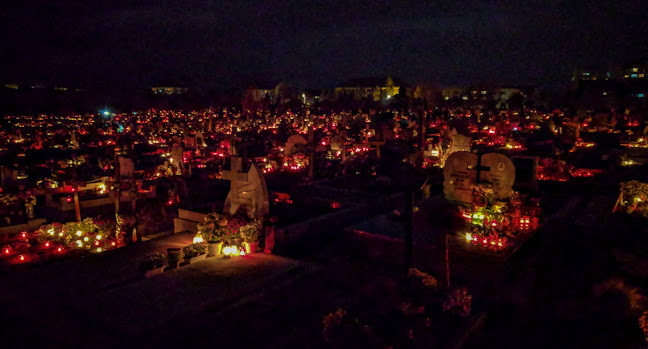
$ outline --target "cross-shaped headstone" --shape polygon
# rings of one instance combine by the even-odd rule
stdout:
[[[231,169],[222,171],[222,179],[231,180],[231,187],[236,183],[234,182],[240,181],[247,182],[248,178],[247,173],[242,173],[242,157],[231,157]]]
[[[248,173],[239,172],[242,170],[242,157],[231,157],[231,171],[223,171],[222,178],[231,181],[230,186],[230,190],[224,204],[224,213],[232,215],[236,213],[240,207],[245,207],[249,217],[260,219],[269,213],[269,205],[267,189],[263,175],[261,170],[253,163]]]

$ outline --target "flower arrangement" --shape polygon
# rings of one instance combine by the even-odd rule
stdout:
[[[259,240],[260,228],[260,223],[258,220],[254,220],[247,224],[240,227],[239,231],[242,239],[246,242],[251,243],[255,242]]]
[[[160,253],[155,253],[144,257],[140,262],[139,267],[140,271],[147,271],[163,267],[165,263],[164,259],[164,255]]]
[[[631,181],[621,182],[620,187],[620,193],[617,205],[626,207],[626,211],[629,215],[636,211],[644,216],[648,216],[648,208],[646,204],[648,200],[648,184],[633,180]],[[616,204],[615,209],[616,211]]]
[[[472,302],[472,296],[468,292],[466,288],[458,288],[451,291],[448,295],[442,306],[444,311],[457,315],[465,317],[469,315],[470,313]]]
[[[178,247],[177,249],[173,248],[175,249],[169,249],[168,251],[167,258],[170,266],[171,265],[176,265],[183,259],[184,255],[182,251]]]
[[[193,258],[202,255],[206,253],[206,244],[204,243],[193,243],[189,245],[188,245],[183,248],[183,251],[185,259]]]

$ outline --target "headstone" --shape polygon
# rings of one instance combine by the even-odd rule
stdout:
[[[72,132],[70,142],[71,146],[75,148],[78,148],[79,146],[76,136],[74,132]]]
[[[195,136],[196,147],[197,146],[205,147],[206,145],[204,140],[204,136],[202,132],[198,131]]]
[[[183,164],[183,153],[184,149],[183,148],[180,144],[176,143],[171,147],[171,159],[172,165],[176,166],[179,170],[180,174],[182,174]]]
[[[120,176],[123,178],[131,178],[133,177],[134,169],[134,163],[132,159],[119,156],[121,157],[118,158],[120,169],[119,167],[120,172]]]
[[[6,188],[15,185],[15,184],[17,180],[18,171],[15,167],[8,165],[6,166],[0,166],[0,187],[2,187]]]
[[[512,187],[515,181],[515,167],[510,159],[502,154],[492,153],[482,155],[481,158],[476,154],[468,152],[457,152],[450,155],[446,161],[444,172],[444,195],[448,200],[464,204],[469,204],[473,202],[473,187],[476,186],[492,189],[494,194],[495,198],[500,200],[509,197],[513,192]]]
[[[300,144],[305,145],[308,143],[306,139],[303,136],[299,135],[293,135],[288,138],[288,139],[285,145],[284,150],[284,156],[288,156],[292,155],[295,145]]]
[[[331,150],[334,151],[342,151],[344,148],[345,142],[345,138],[342,134],[338,134],[334,136],[333,136],[331,140]]]
[[[471,166],[476,166],[478,159],[478,155],[468,152],[456,152],[450,155],[446,161],[444,169],[444,196],[450,201],[468,204],[472,202],[473,191],[472,187],[476,182],[476,172]]]
[[[452,137],[452,145],[451,145],[449,153],[451,154],[455,152],[464,151],[470,152],[470,147],[471,137],[468,137],[461,134],[454,134]]]
[[[230,191],[227,196],[224,206],[224,213],[232,215],[236,213],[241,207],[245,209],[250,218],[254,218],[261,219],[269,213],[269,202],[267,189],[263,174],[256,164],[252,164],[248,173],[242,173],[242,158],[238,157],[231,157],[231,171],[223,171],[222,179],[230,180]]]
[[[509,158],[502,154],[496,153],[489,153],[481,156],[481,164],[482,170],[479,175],[479,184],[486,185],[492,189],[496,199],[502,200],[511,196],[513,192],[512,187],[515,181],[515,167],[513,163]]]

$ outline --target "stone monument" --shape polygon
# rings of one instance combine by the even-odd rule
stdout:
[[[452,154],[447,158],[444,169],[444,195],[448,200],[467,204],[472,203],[473,186],[476,182],[477,175],[476,171],[468,167],[477,165],[478,155],[465,151],[463,152],[456,152]]]
[[[118,159],[119,163],[119,169],[120,175],[123,179],[128,178],[133,178],[134,168],[134,163],[132,159],[120,156]]]
[[[222,179],[230,180],[230,190],[225,201],[223,213],[233,215],[242,207],[246,210],[248,216],[251,218],[261,219],[269,213],[269,201],[267,189],[263,174],[256,164],[252,164],[249,171],[246,173],[241,172],[243,163],[241,157],[231,157],[231,171],[223,171]]]
[[[179,175],[182,175],[183,169],[183,153],[184,149],[183,148],[179,143],[175,143],[171,148],[171,164],[177,167],[178,169]]]
[[[451,154],[446,161],[444,172],[444,195],[448,200],[463,204],[471,204],[473,201],[473,188],[476,186],[492,190],[495,198],[501,200],[510,197],[513,192],[512,187],[515,181],[515,167],[510,159],[502,154],[494,153],[485,154],[481,156],[473,153],[460,151]]]
[[[305,145],[308,143],[306,139],[303,136],[299,135],[293,135],[288,138],[288,139],[285,145],[284,150],[284,155],[287,156],[293,155],[292,154],[295,146],[299,144]]]
[[[468,137],[461,134],[455,134],[451,136],[452,142],[451,146],[449,150],[449,154],[451,154],[455,152],[463,151],[470,152],[470,147],[471,137]]]

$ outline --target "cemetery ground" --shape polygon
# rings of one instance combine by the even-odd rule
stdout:
[[[25,266],[0,274],[0,339],[5,347],[155,347],[221,345],[280,347],[326,347],[321,336],[323,316],[341,307],[346,309],[367,301],[367,291],[386,277],[401,283],[403,272],[402,248],[394,247],[394,241],[348,234],[309,243],[277,255],[255,254],[240,258],[225,259],[216,257],[147,279],[137,272],[136,261],[146,254],[188,244],[194,235],[181,233],[139,243],[101,254],[69,259],[43,265]],[[459,236],[451,236],[449,246],[451,283],[456,286],[467,286],[473,298],[474,330],[464,327],[452,333],[443,333],[434,339],[435,347],[500,348],[580,347],[635,348],[642,340],[632,302],[638,303],[632,291],[646,281],[645,269],[637,267],[646,263],[638,246],[645,245],[646,230],[642,222],[609,213],[618,193],[615,187],[601,187],[585,182],[578,187],[560,186],[544,191],[545,211],[549,217],[544,226],[507,259],[472,252]],[[443,258],[439,248],[434,240],[429,248],[414,247],[414,265],[443,280]],[[428,210],[424,202],[415,217],[415,229],[426,229],[442,218],[443,211]],[[432,329],[444,328],[442,324],[432,323]]]

